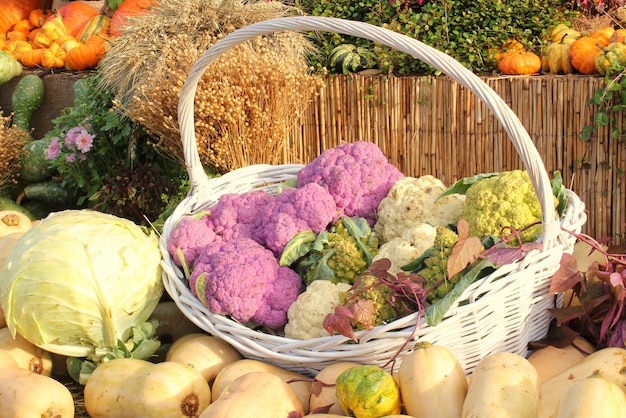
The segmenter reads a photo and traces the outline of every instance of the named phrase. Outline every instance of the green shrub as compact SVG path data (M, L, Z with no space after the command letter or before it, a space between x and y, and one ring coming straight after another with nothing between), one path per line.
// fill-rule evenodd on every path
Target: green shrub
M555 25L575 17L578 13L565 6L571 3L564 0L500 0L488 1L444 0L428 1L421 5L417 1L331 0L299 0L297 4L306 14L356 20L388 28L417 39L448 54L477 74L489 74L495 71L496 63L490 57L490 51L502 45L507 39L517 39L529 49L538 52L549 30ZM437 73L433 68L403 53L376 45L369 41L331 33L311 34L319 53L312 57L312 65L319 70L325 67L329 52L340 43L351 43L369 48L376 53L380 70L398 75L428 75Z

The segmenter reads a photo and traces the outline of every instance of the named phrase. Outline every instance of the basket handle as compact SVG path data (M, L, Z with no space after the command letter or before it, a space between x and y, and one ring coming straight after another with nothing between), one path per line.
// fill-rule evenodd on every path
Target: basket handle
M542 207L542 243L544 250L556 245L561 232L559 220L554 211L553 194L550 181L539 152L518 117L500 96L476 75L450 56L413 38L384 28L362 22L335 18L315 16L295 16L276 18L252 24L236 30L214 44L194 64L181 91L178 108L178 120L191 187L191 192L210 193L210 185L201 163L197 147L194 123L194 100L199 80L209 65L223 53L236 46L255 37L285 30L306 31L330 31L374 41L410 55L446 74L471 91L489 107L506 131L527 170Z

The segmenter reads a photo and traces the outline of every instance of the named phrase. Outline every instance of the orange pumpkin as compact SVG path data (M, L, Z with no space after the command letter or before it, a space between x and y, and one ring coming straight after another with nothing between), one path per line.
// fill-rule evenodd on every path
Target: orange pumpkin
M506 41L501 47L496 50L490 52L493 54L493 58L497 61L501 60L505 55L511 53L524 51L525 49L524 45L520 42L514 39Z
M600 44L601 40L595 37L589 36L583 36L572 43L569 49L569 54L572 65L578 72L588 75L598 73L595 62L596 58L602 51L602 45Z
M15 41L25 41L27 38L25 33L20 31L10 31L6 33L5 38L8 42Z
M94 68L96 67L106 51L108 45L107 40L104 36L98 35L94 35L89 38L87 42L71 49L66 53L65 63L67 68L76 71L81 71Z
M125 0L116 10L112 16L110 32L111 36L120 36L123 31L126 24L126 20L130 17L131 18L148 12L150 8L156 4L156 0Z
M79 33L91 18L98 14L97 10L85 3L77 1L78 2L71 2L61 8L56 12L61 16L68 33L75 37L77 37Z
M536 54L530 51L520 51L507 54L498 61L498 68L503 74L510 75L525 75L538 73L541 70L542 64L541 58Z
M615 30L613 27L607 26L608 27L603 27L596 30L592 32L589 36L596 39L600 45L605 46L609 44L611 36L613 36Z

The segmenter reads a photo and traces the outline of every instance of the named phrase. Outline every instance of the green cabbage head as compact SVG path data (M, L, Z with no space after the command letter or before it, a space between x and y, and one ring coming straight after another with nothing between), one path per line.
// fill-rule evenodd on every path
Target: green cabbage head
M50 352L73 357L89 357L100 351L116 348L119 341L126 341L133 327L144 322L148 319L163 293L160 264L161 258L157 237L129 220L89 210L67 210L51 214L25 233L12 248L0 273L0 303L4 311L9 329L14 336L17 332L32 343Z

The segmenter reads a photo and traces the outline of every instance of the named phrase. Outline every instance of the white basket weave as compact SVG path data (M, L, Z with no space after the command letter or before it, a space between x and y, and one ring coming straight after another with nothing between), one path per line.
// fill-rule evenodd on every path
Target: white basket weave
M191 183L191 191L165 223L160 243L163 260L163 279L166 290L184 314L202 329L229 342L246 357L264 360L292 370L312 374L337 361L352 361L382 366L397 354L414 331L416 320L420 320L414 338L449 347L469 373L481 357L491 352L506 351L527 355L527 342L544 337L552 316L547 310L555 305L555 298L549 294L550 278L557 269L563 252L571 252L575 239L560 228L579 232L586 221L583 202L570 190L567 213L560 219L555 218L551 185L540 155L517 117L500 96L478 77L451 57L412 38L365 23L333 18L307 16L278 18L254 24L233 32L206 51L194 65L181 92L179 106L179 122L186 163ZM222 194L244 192L259 188L272 192L278 183L295 176L302 165L255 165L235 170L219 178L208 179L199 158L194 127L194 100L199 80L206 69L220 54L241 43L259 36L283 30L316 31L329 31L368 39L409 54L450 76L469 89L487 105L504 127L529 173L543 209L542 250L529 253L519 262L501 267L489 276L475 283L448 312L444 321L435 327L428 326L416 313L372 330L356 332L360 343L349 343L345 337L338 335L301 341L255 331L224 316L212 313L193 296L181 271L174 263L167 251L167 244L171 231L182 217L214 205ZM413 344L407 344L397 358L402 358Z

